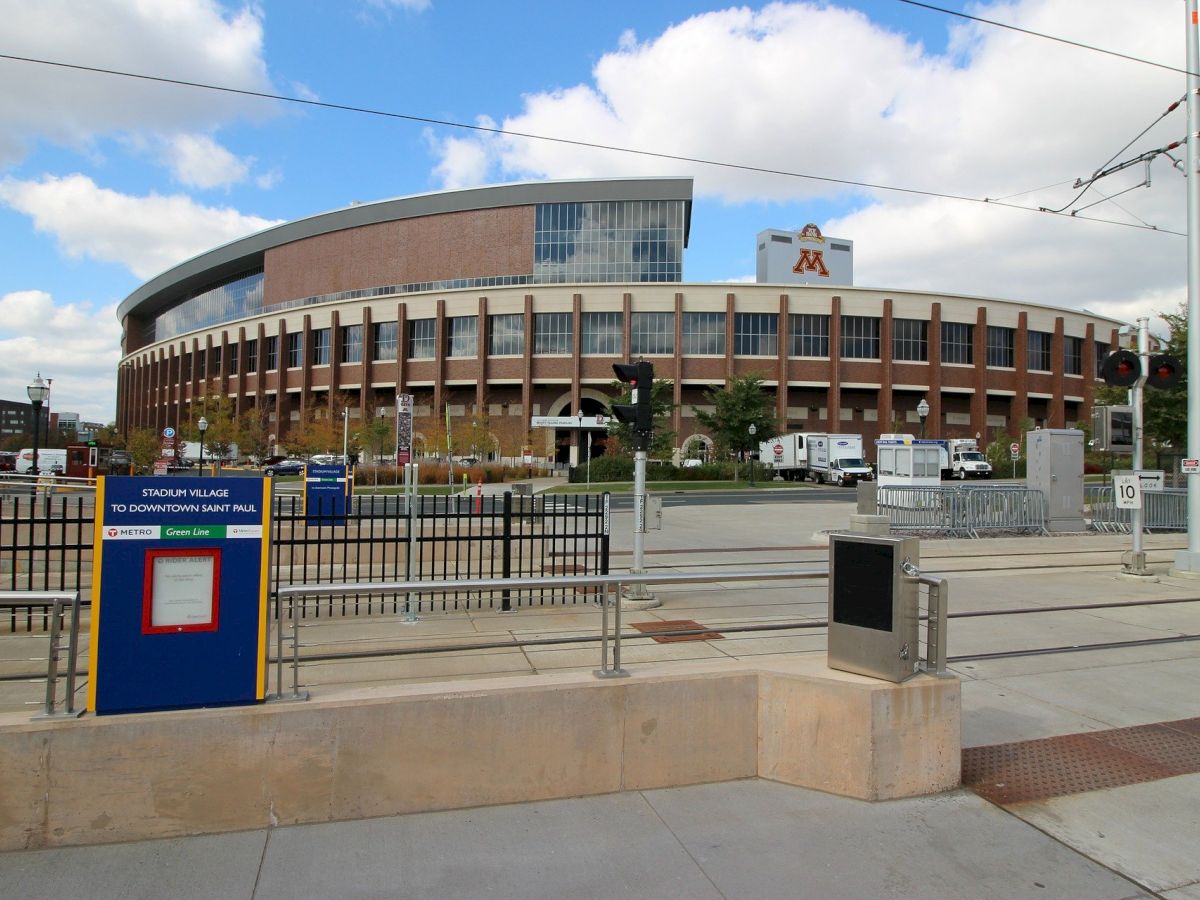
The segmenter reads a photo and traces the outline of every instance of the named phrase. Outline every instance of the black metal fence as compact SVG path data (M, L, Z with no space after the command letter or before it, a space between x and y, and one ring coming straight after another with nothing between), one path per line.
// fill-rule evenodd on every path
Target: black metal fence
M73 591L90 587L94 520L94 495L90 493L60 496L36 495L22 492L0 494L0 590L21 591ZM39 603L23 607L13 606L5 609L2 620L10 631L44 630L48 628L50 607Z
M332 504L306 510L300 498L283 498L277 501L273 524L273 587L369 581L440 580L523 577L544 575L609 574L608 495L521 496L508 493L483 497L451 496L416 496L412 519L403 496L369 496L353 499L344 515L332 515ZM322 597L317 589L301 616L348 616L387 612L500 608L572 603L590 599L589 593L545 589L529 591L496 590L469 594L457 591L409 597L394 592Z
M418 496L413 514L411 573L408 568L409 512L401 495L355 497L343 516L334 516L319 508L306 510L300 496L276 497L274 512L271 586L366 581L441 580L609 573L608 495L521 496L508 493L494 497ZM90 589L95 506L94 495L54 496L0 493L0 590L84 590ZM506 608L579 602L590 599L590 594L549 590L496 591L468 596L458 591L411 598L410 610ZM303 616L346 616L405 611L405 596L392 594L364 594L334 599L317 594L303 609ZM50 608L38 603L4 610L0 629L11 631L47 630Z

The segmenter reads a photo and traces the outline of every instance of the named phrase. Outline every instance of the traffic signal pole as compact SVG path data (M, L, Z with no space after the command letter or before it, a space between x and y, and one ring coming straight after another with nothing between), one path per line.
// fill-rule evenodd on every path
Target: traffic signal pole
M653 431L652 391L654 372L652 364L641 360L637 363L613 365L614 372L619 380L632 386L632 405L613 405L613 413L618 420L629 425L634 433L634 513L633 558L630 575L645 574L644 561L644 547L646 528L646 469ZM645 609L661 606L661 601L648 592L644 583L630 582L624 598L619 601L628 608Z
M1189 332L1197 330L1200 319L1200 132L1200 24L1199 0L1186 0L1187 140L1187 275ZM1200 576L1200 476L1191 473L1187 476L1187 549L1177 553L1172 573ZM1187 388L1187 455L1194 460L1200 452L1200 336L1189 333L1187 356L1188 383Z
M1149 369L1149 348L1148 319L1144 317L1137 320L1137 352L1140 364L1139 375L1130 390L1130 401L1133 411L1133 444L1132 469L1135 474L1143 469L1144 449L1143 389ZM1144 549L1144 499L1136 509L1131 510L1132 549L1128 557L1124 560L1123 573L1140 576L1153 575L1146 567L1146 559Z

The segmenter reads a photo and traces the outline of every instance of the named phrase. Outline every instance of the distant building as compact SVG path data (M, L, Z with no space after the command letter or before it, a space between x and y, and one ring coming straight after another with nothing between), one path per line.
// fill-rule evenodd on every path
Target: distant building
M80 414L73 412L56 412L54 426L59 431L63 432L68 431L73 431L77 433L80 431L81 419Z
M32 407L28 401L16 401L0 399L0 437L4 437L9 435L32 434Z

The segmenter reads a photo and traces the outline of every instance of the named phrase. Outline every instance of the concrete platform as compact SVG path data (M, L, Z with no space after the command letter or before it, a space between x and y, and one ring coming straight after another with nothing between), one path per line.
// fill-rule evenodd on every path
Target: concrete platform
M278 896L649 897L1135 897L1200 898L1200 775L1187 775L999 808L964 789L916 799L865 802L759 779L314 825L272 827L225 835L0 854L0 882L13 897L273 897ZM962 742L979 746L1200 716L1200 656L1193 642L959 662L952 668L962 680ZM922 542L923 569L950 577L953 612L1200 597L1200 586L1167 574L1181 535L1150 535L1146 541L1151 565L1164 575L1158 584L1131 583L1117 576L1119 555L1130 539L1112 534ZM648 563L666 570L727 562L793 565L823 559L819 531L849 517L851 504L784 504L779 506L719 507L683 522L668 508L665 531L648 535ZM1061 645L1079 634L1115 638L1196 634L1200 605L1131 606L1056 613L950 621L950 654ZM822 591L697 590L672 596L649 619L692 619L717 630L722 623L824 616ZM707 659L766 660L813 656L823 651L823 633L794 631L673 645L643 642L636 665L664 671L709 663L675 654L703 652ZM425 619L411 640L527 634L576 634L596 613L582 606L565 611L527 610L507 618L491 613ZM599 655L593 644L524 652L525 672L591 670ZM614 516L614 567L620 567L628 547L620 514ZM492 677L476 659L458 678ZM314 680L316 694L347 686ZM359 689L387 690L386 681L368 680ZM512 653L495 655L507 667Z

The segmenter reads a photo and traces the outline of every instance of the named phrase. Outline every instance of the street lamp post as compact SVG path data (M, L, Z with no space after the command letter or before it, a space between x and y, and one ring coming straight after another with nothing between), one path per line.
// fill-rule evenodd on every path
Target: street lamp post
M917 407L917 412L921 426L921 437L923 440L926 436L926 420L930 412L930 407L925 398L922 398Z
M203 477L204 473L204 446L205 434L208 428L208 422L203 416L197 421L197 426L200 435L199 471L199 477Z
M749 468L749 483L751 487L755 486L755 469L754 465L752 444L757 431L757 426L753 423L749 425L748 431L751 439L751 447L748 451L748 456L747 460Z
M38 445L40 426L40 413L42 405L50 391L49 387L42 379L39 372L27 387L27 395L30 401L33 413L33 455L30 474L35 476L39 474L38 469Z

